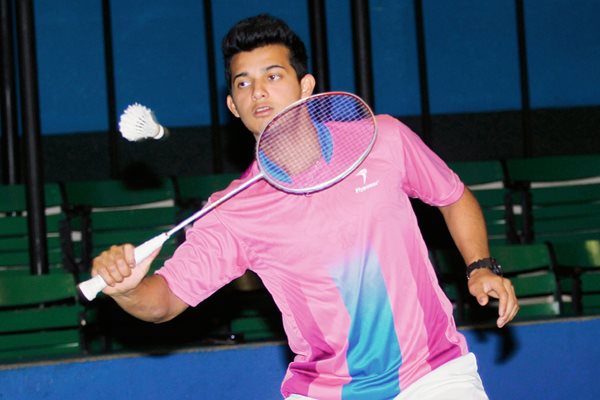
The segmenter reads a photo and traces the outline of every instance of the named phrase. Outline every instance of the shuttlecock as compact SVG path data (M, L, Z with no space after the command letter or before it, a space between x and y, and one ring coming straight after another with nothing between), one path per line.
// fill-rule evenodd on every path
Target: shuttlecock
M133 104L128 106L120 117L119 125L119 129L123 137L130 141L137 141L150 138L159 139L165 135L166 129L158 123L154 114L150 109L138 103Z

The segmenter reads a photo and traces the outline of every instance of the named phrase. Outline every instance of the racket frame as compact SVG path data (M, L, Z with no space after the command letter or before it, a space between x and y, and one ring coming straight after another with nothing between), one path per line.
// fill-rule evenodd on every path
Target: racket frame
M277 113L259 134L255 148L255 157L258 166L263 178L276 188L285 192L295 194L304 194L311 193L325 189L344 179L361 164L370 152L376 140L377 134L377 122L373 112L369 105L357 95L348 92L338 91L331 91L322 93L314 94L308 97L302 98L292 103ZM354 163L341 173L329 180L307 188L292 188L281 183L266 173L259 156L261 140L265 132L268 132L269 127L276 123L278 119L282 118L290 110L298 106L320 97L332 97L335 96L343 96L352 98L364 107L373 123L373 134L370 142L361 155Z

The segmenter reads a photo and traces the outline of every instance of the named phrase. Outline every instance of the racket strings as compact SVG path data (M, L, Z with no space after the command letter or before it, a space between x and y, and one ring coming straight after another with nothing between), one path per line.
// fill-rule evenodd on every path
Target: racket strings
M360 99L348 94L334 94L336 95L319 96L298 104L279 115L271 121L259 139L258 148L258 160L265 175L269 180L285 190L302 191L317 190L343 177L359 163L368 151L375 135L375 122L371 111Z

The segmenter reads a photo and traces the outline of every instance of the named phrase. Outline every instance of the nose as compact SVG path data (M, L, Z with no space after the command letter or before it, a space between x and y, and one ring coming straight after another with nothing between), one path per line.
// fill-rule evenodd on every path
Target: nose
M265 98L268 96L268 92L264 86L261 82L256 81L253 86L252 99L257 100Z

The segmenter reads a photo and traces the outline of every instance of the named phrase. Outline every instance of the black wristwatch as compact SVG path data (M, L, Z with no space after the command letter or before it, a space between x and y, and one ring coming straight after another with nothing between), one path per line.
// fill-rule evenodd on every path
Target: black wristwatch
M466 271L466 275L468 280L470 278L470 274L476 269L484 268L488 268L490 270L495 274L499 276L503 275L502 267L500 266L494 258L490 257L489 258L485 258L474 262L467 266Z

